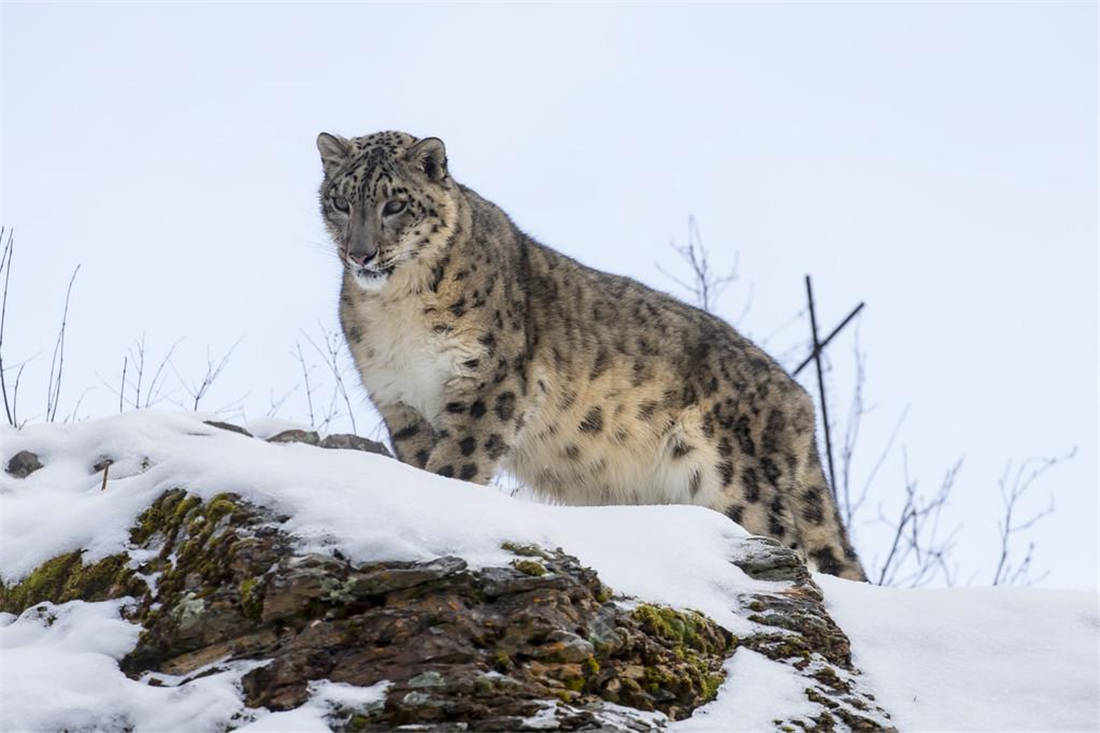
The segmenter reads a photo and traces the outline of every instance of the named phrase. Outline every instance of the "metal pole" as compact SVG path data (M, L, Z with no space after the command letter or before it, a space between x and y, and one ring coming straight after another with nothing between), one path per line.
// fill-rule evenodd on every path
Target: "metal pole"
M821 345L818 340L818 335L815 310L810 275L805 276L813 342L813 356L816 366L819 388L822 418L823 422L831 492L835 501L837 497L831 440L822 367L820 357L820 349Z
M822 350L828 345L831 341L861 310L865 304L861 301L836 328L829 334L824 341L820 343L806 359L793 371L792 375L797 376L805 366L809 364L817 355Z

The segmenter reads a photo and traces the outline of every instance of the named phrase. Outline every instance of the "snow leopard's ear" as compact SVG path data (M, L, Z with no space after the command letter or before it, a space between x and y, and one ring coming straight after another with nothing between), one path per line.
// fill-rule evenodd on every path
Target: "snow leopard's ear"
M329 176L345 162L348 156L350 148L347 139L321 131L317 138L317 147L320 153L325 176Z
M434 181L442 181L447 175L447 161L444 143L439 138L429 137L419 141L406 152L406 159L418 170L422 172Z

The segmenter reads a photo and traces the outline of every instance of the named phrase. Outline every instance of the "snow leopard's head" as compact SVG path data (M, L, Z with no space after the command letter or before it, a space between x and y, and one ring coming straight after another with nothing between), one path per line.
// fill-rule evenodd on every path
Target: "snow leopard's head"
M324 179L320 188L321 211L327 228L338 248L341 260L359 286L367 291L380 290L398 268L445 244L455 230L458 216L457 186L448 173L445 147L442 141L433 137L419 139L405 132L389 131L348 139L327 133L318 135L317 144L324 170Z

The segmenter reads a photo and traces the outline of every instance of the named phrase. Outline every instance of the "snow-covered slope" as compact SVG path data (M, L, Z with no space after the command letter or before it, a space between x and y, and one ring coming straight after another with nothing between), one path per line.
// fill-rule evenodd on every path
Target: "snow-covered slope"
M594 569L616 592L646 602L698 609L738 636L753 631L738 602L746 594L770 592L777 584L753 579L731 562L747 534L720 514L696 507L559 507L516 500L489 488L432 476L382 456L352 451L324 451L306 445L269 443L212 427L193 415L144 412L68 426L40 425L0 432L0 462L23 450L36 453L44 466L24 479L0 471L0 577L10 586L53 557L83 548L85 564L127 549L134 520L164 491L179 487L208 499L226 491L290 517L285 526L305 551L339 552L353 563L377 560L427 560L455 554L474 566L506 565L512 557L500 547L506 541L563 549ZM831 613L852 638L854 662L900 729L1025 728L1096 729L1098 610L1091 594L1025 590L894 591L819 577ZM179 688L167 675L148 675L140 681L123 676L116 662L134 646L139 629L118 617L119 601L46 605L0 619L0 727L6 730L56 730L64 728L216 729L250 723L250 729L325 729L325 712L350 700L364 705L381 695L378 690L317 681L309 704L284 714L245 709L238 681L256 662L235 662ZM696 730L769 730L776 715L808 715L799 678L787 667L744 648L726 662L730 673L716 700L673 726ZM112 459L105 491L102 473L91 470L104 456Z
M818 576L831 614L853 642L853 659L901 730L960 729L983 730L1097 730L1100 726L1100 692L1097 681L1100 658L1100 630L1096 595L1084 592L1013 588L964 588L933 590L896 590L848 582L825 576Z
M286 526L308 549L339 551L352 560L426 560L454 553L473 565L506 563L510 556L500 548L503 541L561 547L600 572L604 581L619 591L655 602L698 609L736 633L745 629L744 621L730 610L730 599L737 591L766 588L729 563L730 547L747 532L720 514L698 507L561 507L517 501L491 488L437 477L382 456L354 451L322 451L303 443L272 444L212 427L190 414L129 413L113 418L68 426L36 425L0 434L0 459L25 449L39 455L44 467L22 481L0 472L0 575L10 584L53 556L83 548L87 563L124 550L134 519L163 491L180 486L207 499L228 491L292 517ZM106 491L101 491L102 474L90 470L102 455L113 457Z

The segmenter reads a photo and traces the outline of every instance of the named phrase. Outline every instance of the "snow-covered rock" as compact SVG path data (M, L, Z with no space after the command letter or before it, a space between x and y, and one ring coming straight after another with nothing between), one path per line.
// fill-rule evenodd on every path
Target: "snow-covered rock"
M142 412L74 425L38 425L0 432L0 542L0 727L5 729L260 730L388 729L401 724L537 730L581 728L730 730L966 727L970 721L1032 722L1022 727L1088 727L1096 722L1096 674L1084 666L1082 648L1096 650L1097 614L1087 594L1015 593L1015 611L997 620L1023 625L1028 607L1057 609L1057 635L1041 624L983 646L991 609L953 591L936 600L825 578L820 589L794 555L769 539L753 538L718 513L695 507L557 507L513 499L493 489L442 478L402 465L356 436L321 436L286 425L237 429L192 415ZM1015 670L1018 690L1028 689L1028 715L1015 714L1013 695L991 696L992 684L978 685L972 708L950 690L950 675L967 682L992 668ZM1007 659L967 663L955 650L1027 656L1027 670ZM1036 711L1044 698L1060 708L1043 719ZM946 675L934 675L937 656L949 661ZM1069 660L1069 673L1050 671Z

